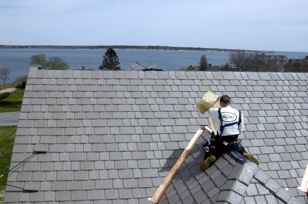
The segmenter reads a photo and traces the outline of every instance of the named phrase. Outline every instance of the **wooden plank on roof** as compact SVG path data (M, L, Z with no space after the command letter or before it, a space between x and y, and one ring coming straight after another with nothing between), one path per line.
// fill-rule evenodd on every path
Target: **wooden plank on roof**
M308 193L308 166L307 164L306 168L301 184L301 186L297 188L304 192L307 193Z
M212 132L212 131L209 127L205 126L205 129L201 129L197 131L179 158L163 181L154 194L151 198L147 198L152 202L156 204L157 204L166 190L177 173L181 166L184 162L200 137L205 130Z

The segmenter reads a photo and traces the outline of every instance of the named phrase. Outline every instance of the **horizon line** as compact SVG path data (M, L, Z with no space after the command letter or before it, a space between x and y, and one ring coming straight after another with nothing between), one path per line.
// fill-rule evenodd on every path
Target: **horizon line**
M127 49L147 49L168 50L181 50L202 51L224 51L228 52L239 51L260 52L276 52L274 51L259 50L241 49L221 48L209 48L201 47L181 46L176 46L156 45L46 45L10 45L0 44L0 48L46 48L63 49L67 48L76 49L100 49L104 48Z

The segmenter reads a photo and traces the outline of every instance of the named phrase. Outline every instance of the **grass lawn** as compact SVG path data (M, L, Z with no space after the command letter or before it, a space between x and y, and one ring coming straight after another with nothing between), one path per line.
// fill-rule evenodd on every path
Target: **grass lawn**
M8 98L2 99L2 101L18 101L23 99L24 91L25 90L17 90L13 92L12 92Z
M20 112L21 108L22 107L10 107L0 106L0 113L3 112Z
M6 184L8 172L9 170L12 153L14 142L17 126L0 126L0 204L3 200L3 196L2 192L4 191Z
M11 102L17 101L21 101L23 100L24 90L16 90L15 92L11 93L9 97L1 100L2 101L13 101ZM0 112L19 112L21 110L21 106L0 106Z

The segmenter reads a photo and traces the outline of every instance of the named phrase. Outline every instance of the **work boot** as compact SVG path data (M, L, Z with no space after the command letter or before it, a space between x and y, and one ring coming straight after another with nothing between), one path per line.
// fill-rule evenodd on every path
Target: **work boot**
M259 162L260 163L258 159L256 159L253 155L249 154L246 152L245 153L244 151L243 156L254 163L259 166Z
M200 170L204 172L204 171L210 167L210 165L216 161L216 157L212 155L213 156L208 157L200 166Z

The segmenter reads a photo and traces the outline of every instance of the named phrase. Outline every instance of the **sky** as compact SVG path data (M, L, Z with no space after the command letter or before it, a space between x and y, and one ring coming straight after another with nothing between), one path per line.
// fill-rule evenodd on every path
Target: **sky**
M256 1L248 0L0 0L0 44L5 45L153 45L187 47L218 48L273 51L291 51L308 52L308 0L260 0Z

